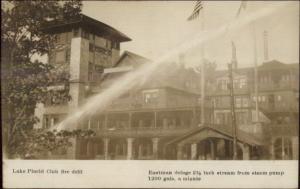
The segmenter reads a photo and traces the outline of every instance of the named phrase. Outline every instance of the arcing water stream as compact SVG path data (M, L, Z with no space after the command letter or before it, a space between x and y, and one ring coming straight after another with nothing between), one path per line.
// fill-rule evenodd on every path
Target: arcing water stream
M163 67L169 63L169 59L196 47L202 45L207 42L220 36L225 34L227 32L232 32L243 27L256 20L271 14L280 9L284 8L285 4L282 3L281 5L275 4L271 7L265 7L260 10L244 16L233 20L228 24L222 26L215 30L211 31L206 31L199 33L190 40L186 40L186 42L179 46L171 50L163 56L159 57L152 63L146 64L135 70L126 74L121 77L109 87L102 92L88 99L86 103L73 112L72 112L61 122L57 125L50 129L64 130L73 129L77 129L73 127L76 126L78 122L88 116L92 115L96 112L103 111L106 107L110 105L113 100L117 98L125 92L140 84L141 84L141 80L146 81L150 79L152 73Z

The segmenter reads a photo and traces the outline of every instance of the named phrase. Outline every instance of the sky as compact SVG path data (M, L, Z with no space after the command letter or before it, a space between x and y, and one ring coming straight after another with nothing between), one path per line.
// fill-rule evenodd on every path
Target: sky
M192 13L195 3L194 1L87 1L83 1L83 13L102 22L110 25L130 37L133 41L121 43L121 51L127 50L151 59L153 60L167 53L170 49L174 49L182 43L187 43L192 37L201 32L201 22L204 21L205 26L205 30L213 31L227 24L236 18L236 13L240 6L240 1L204 1L202 10L204 17L199 17L192 21L187 21L188 16ZM259 64L264 61L263 34L264 29L268 32L268 45L269 61L274 59L286 63L299 63L299 1L293 1L288 2L278 1L260 1L250 2L249 0L245 9L241 12L240 17L246 17L250 14L267 7L281 6L276 11L269 15L258 19L251 24L246 25L234 31L228 32L214 39L208 41L204 44L205 52L205 58L211 61L215 61L219 68L225 67L227 63L231 61L231 40L235 43L239 67L247 67L253 65L254 43L254 36L256 37L257 58ZM185 52L185 61L194 63L199 61L200 48L198 47ZM253 33L252 28L255 28L255 35Z

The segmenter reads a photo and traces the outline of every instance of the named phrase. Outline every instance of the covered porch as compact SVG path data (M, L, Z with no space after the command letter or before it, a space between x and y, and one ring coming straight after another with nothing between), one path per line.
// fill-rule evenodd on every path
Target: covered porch
M203 126L194 129L194 130L184 135L170 141L165 145L164 150L164 155L166 159L193 160L233 160L233 136L228 132L222 131L219 129L209 126ZM239 131L239 134L237 138L237 159L242 160L248 160L257 158L257 154L262 153L263 149L262 148L263 144L262 141L249 134Z

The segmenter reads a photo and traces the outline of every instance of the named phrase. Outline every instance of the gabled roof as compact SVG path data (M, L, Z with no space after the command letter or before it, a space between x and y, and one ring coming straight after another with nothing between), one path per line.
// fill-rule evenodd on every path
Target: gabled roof
M283 70L290 69L299 68L299 64L297 63L289 64L283 63L279 61L275 60L270 60L272 61L265 62L257 67L258 71L279 70ZM254 71L254 67L246 67L244 68L238 68L238 69L233 71L234 73L242 75L252 74ZM228 75L228 70L217 70L216 73L216 77L222 77Z
M115 62L113 67L115 67L119 65L124 59L125 57L129 57L132 64L137 65L146 63L150 63L151 61L151 60L137 54L133 53L129 51L124 51L123 53L116 62Z
M207 131L211 131L211 132L220 134L229 139L233 140L233 136L232 133L227 131L223 129L221 129L215 126L214 127L211 125L204 125L202 126L193 128L189 131L182 135L169 141L167 144L167 145L180 142L188 139L198 134L199 133ZM262 137L260 136L256 136L253 134L247 133L241 130L238 131L237 141L242 143L246 143L250 145L263 145L264 143L264 141Z
M77 17L75 17L69 20L56 20L48 22L41 30L47 33L51 33L56 31L74 27L82 27L90 30L95 33L99 33L103 35L117 40L120 42L131 41L131 39L127 36L121 32L110 26L106 24L83 14L81 14Z
M101 79L104 84L105 80L109 78L115 74L118 74L127 72L133 69L134 69L135 66L138 66L142 64L151 62L152 61L144 57L128 51L124 51L117 61L114 64L112 68L108 68L106 69L108 72L103 74ZM130 61L130 65L122 66L119 65L124 61L126 57L128 57Z
M282 69L288 69L292 67L295 67L297 65L299 66L299 64L287 64L281 62L276 60L270 60L272 61L264 62L262 65L258 66L258 69L261 70L267 70Z

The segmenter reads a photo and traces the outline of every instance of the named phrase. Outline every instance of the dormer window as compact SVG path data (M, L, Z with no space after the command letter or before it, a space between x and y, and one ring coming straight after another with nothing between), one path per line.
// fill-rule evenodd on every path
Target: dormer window
M144 103L147 104L156 104L158 101L158 89L153 89L151 90L145 90L143 91L143 95Z

